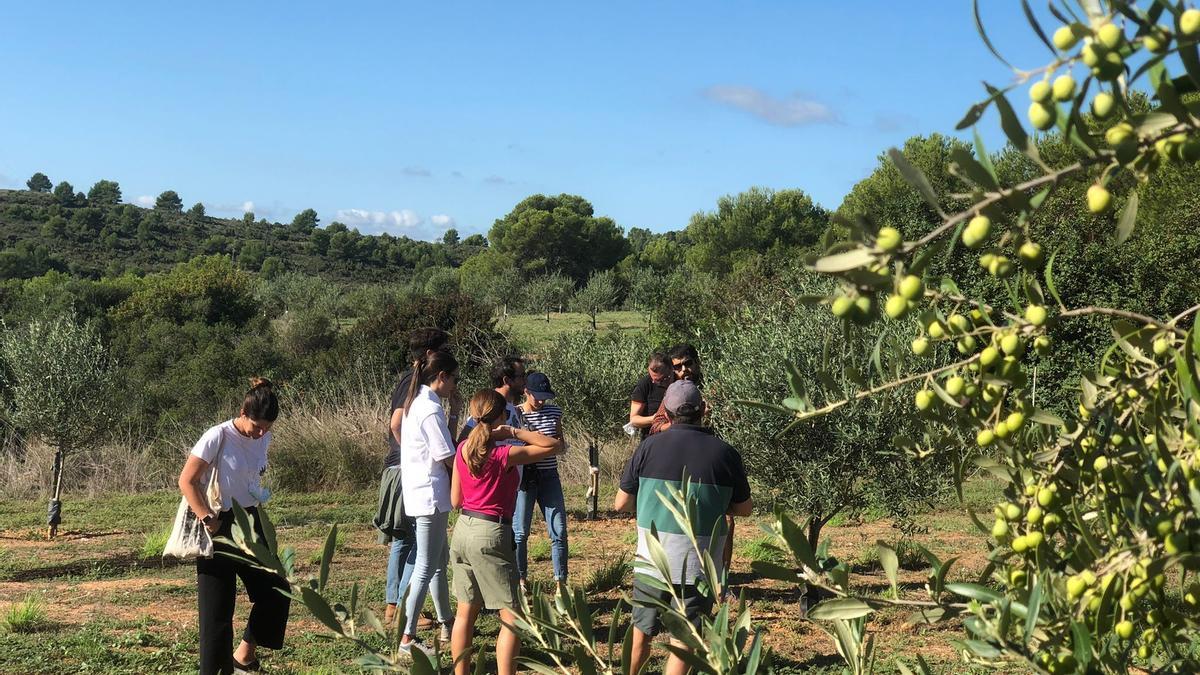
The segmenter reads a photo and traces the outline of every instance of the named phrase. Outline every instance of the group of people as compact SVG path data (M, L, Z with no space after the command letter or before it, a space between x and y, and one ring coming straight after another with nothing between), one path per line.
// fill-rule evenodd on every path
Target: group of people
M409 336L411 367L401 375L391 398L385 462L374 523L388 549L385 588L385 622L403 621L400 650L432 652L418 636L420 629L436 629L441 643L449 643L456 673L471 672L470 651L477 619L482 609L498 610L502 623L495 650L497 673L513 673L520 643L511 627L528 590L528 539L535 509L541 510L551 542L552 568L559 592L565 589L568 572L567 519L557 457L565 452L561 410L547 374L529 371L520 357L502 358L491 371L491 388L474 392L466 401L467 418L460 427L459 364L449 349L449 335L437 329L418 329ZM740 454L702 424L706 414L699 355L692 346L683 345L649 357L647 372L631 390L629 423L643 438L622 473L614 508L636 513L639 557L650 560L647 538L655 530L671 565L670 583L682 590L688 617L695 622L711 609L713 599L697 589L704 571L695 550L659 497L668 487L691 481L699 522L693 523L701 546L717 553L727 571L732 551L732 517L751 513L749 486ZM220 555L197 561L201 674L257 669L257 647L281 648L289 609L285 580ZM280 411L272 384L255 380L236 418L209 429L194 447L179 480L181 492L212 534L229 534L234 499L253 515L266 496L259 480L265 472L271 427ZM662 622L653 600L665 601L664 593L638 580L633 586L633 673L649 658L650 644ZM254 605L239 646L231 652L236 576L241 578ZM223 499L220 513L210 511L201 489L210 466L218 462ZM672 654L664 673L687 673L687 663ZM426 597L432 596L435 621L421 616ZM460 512L451 534L448 517L455 508ZM450 605L450 576L458 606Z

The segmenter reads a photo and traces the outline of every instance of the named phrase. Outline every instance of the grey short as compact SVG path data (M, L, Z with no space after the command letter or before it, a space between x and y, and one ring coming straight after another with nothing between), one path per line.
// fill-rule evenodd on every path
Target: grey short
M647 601L657 599L664 603L669 603L671 597L669 593L652 588L635 579L632 597L634 607L631 612L631 623L646 635L655 636L661 628L660 614L663 610ZM711 598L700 593L695 585L682 586L682 597L685 615L692 624L699 627L701 618L711 612L714 603Z
M511 524L496 523L463 514L456 521L450 546L450 561L453 572L454 593L458 601L472 603L480 602L488 609L509 609L520 615L521 607L518 598L518 577Z

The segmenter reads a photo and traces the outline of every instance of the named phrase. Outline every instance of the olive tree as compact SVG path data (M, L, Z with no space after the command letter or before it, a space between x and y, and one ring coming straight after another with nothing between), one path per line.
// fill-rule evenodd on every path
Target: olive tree
M574 290L574 283L568 278L561 274L556 272L536 277L528 281L525 286L527 309L539 313L545 312L547 322L549 322L551 313L555 308L562 308L570 298Z
M1073 192L1077 213L1110 220L1110 247L1122 247L1138 223L1139 192L1160 178L1160 166L1200 160L1200 108L1182 94L1200 84L1200 11L1180 3L1078 0L1073 9L1050 6L1060 26L1047 32L1026 5L1026 18L1054 56L1034 69L1013 69L1015 79L1006 87L987 86L987 97L969 109L958 128L967 130L993 110L1012 147L1025 155L1032 170L1016 178L999 173L977 133L974 151L953 150L950 171L966 182L966 208L954 208L936 195L927 177L898 150L890 153L897 170L938 215L938 225L908 239L898 226L879 226L862 213L840 221L848 236L809 261L814 270L838 279L841 289L825 299L835 316L861 325L916 315L920 325L910 333L914 353L941 359L916 376L898 377L819 406L793 398L792 419L799 422L844 411L863 399L907 391L932 437L958 433L974 439L979 464L1007 487L990 524L972 512L978 527L990 535L989 565L979 583L946 582L951 564L930 554L929 600L903 600L927 621L967 615L962 652L970 660L998 665L1015 662L1039 672L1200 672L1195 642L1200 635L1200 482L1200 330L1196 305L1157 315L1095 303L1076 304L1055 281L1069 272L1043 244L1039 233L1063 221L1047 221L1043 207L1050 193L1086 182ZM1093 325L1102 317L1108 343L1078 375L1078 409L1067 416L1054 416L1039 404L1034 367L1062 355L1049 330L1057 325ZM758 564L763 574L820 585L838 596L814 609L813 615L839 621L859 620L893 600L857 594L844 569L822 570L809 543L786 516L779 518L774 531L796 557L796 570ZM929 276L929 261L944 252L974 259L1003 292L992 302L962 292L953 276ZM1017 90L1030 97L1027 120L1037 130L1061 134L1070 144L1068 153L1043 156L1008 97ZM1158 106L1143 113L1130 104L1134 84L1153 90ZM895 588L894 555L885 567Z
M855 515L872 506L896 516L901 527L912 524L907 512L916 504L932 502L950 489L949 475L939 467L960 461L951 442L937 445L938 462L922 462L910 449L893 447L895 438L909 438L920 433L919 422L908 413L909 399L898 393L857 401L839 414L813 417L794 423L782 415L781 405L739 405L744 400L784 401L784 408L791 410L837 402L866 382L862 373L879 380L906 372L911 357L877 355L902 348L902 330L885 326L869 332L849 331L827 312L778 294L764 293L782 300L748 305L704 342L715 355L705 360L705 393L712 407L711 421L718 434L742 453L760 504L773 504L802 514L810 544L816 548L822 527L838 514ZM805 285L812 291L830 289L827 280L791 280L792 288Z
M77 322L72 314L50 319L33 321L20 328L4 327L0 343L0 355L4 360L6 383L11 400L10 417L13 424L27 435L41 438L55 449L51 497L48 510L48 539L54 536L61 521L61 500L63 468L66 457L103 437L111 426L109 411L112 400L113 363L95 331Z
M588 315L593 330L597 330L597 317L600 312L611 310L617 303L620 293L615 274L612 270L606 270L592 275L585 286L577 291L571 301L572 310Z

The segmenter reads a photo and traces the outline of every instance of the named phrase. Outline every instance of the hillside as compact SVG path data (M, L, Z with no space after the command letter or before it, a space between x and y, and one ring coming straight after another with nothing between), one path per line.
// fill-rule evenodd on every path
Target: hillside
M35 277L53 268L86 277L113 276L129 270L138 273L161 271L201 254L229 254L242 268L272 276L283 271L297 271L333 279L356 281L395 281L431 267L457 267L463 260L482 249L483 239L477 236L460 243L427 242L389 235L364 235L337 222L323 228L315 227L315 213L309 218L298 217L291 225L253 219L253 213L242 219L225 219L202 215L202 209L145 208L119 202L119 198L106 202L77 193L71 196L23 190L0 190L0 279Z

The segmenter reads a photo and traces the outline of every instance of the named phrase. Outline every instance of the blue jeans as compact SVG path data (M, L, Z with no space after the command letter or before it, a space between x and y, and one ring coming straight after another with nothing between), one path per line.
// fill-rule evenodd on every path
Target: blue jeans
M557 469L538 469L527 465L524 470L527 476L533 472L536 476L524 481L517 497L513 523L518 572L521 579L527 578L528 564L528 550L527 541L532 522L535 501L541 508L551 542L551 554L555 580L566 581L568 571L567 521L563 491Z
M392 541L388 560L385 593L386 603L392 605L398 604L403 600L410 583L416 561L417 553L415 534L416 525L414 519L408 518L409 533L402 539L396 539Z
M406 619L405 634L412 636L417 635L417 621L427 593L432 589L434 607L439 623L447 623L453 619L450 604L447 567L449 561L448 536L448 512L415 517L416 558L406 602Z

